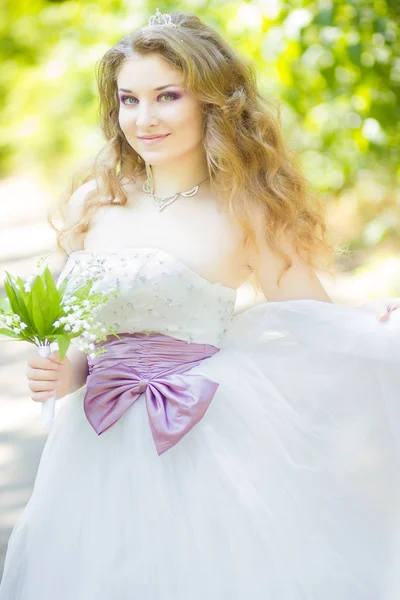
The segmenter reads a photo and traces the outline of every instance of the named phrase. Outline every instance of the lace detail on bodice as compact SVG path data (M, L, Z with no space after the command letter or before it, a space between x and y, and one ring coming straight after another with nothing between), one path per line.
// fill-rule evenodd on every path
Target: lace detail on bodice
M58 279L58 285L67 277L69 281L67 288L70 292L78 285L82 285L89 277L98 276L98 266L102 268L101 278L94 283L93 289L97 291L116 287L119 292L118 297L112 297L100 310L97 318L107 326L112 324L120 333L160 333L189 342L210 344L219 347L222 339L232 318L237 292L236 290L221 283L213 283L205 279L175 257L162 250L151 248L132 248L113 251L82 250L71 253Z

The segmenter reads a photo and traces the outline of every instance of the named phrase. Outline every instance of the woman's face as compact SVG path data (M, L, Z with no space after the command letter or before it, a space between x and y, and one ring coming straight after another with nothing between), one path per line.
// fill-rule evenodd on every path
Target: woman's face
M158 54L150 54L127 59L122 65L117 80L119 100L119 124L130 146L150 165L160 165L176 161L193 153L197 153L203 149L202 134L203 122L200 105L184 86L182 74L169 66L167 62ZM146 140L146 136L166 136L157 139Z

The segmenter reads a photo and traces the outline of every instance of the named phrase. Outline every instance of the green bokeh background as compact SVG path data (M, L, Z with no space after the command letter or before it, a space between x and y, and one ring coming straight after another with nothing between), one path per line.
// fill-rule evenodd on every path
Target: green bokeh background
M35 172L59 193L66 188L76 168L99 150L103 142L97 119L96 63L110 46L133 29L147 23L148 17L159 7L161 11L190 10L217 28L245 60L256 64L261 91L281 101L283 129L289 144L300 153L305 173L328 205L329 220L351 252L337 261L339 269L350 270L355 274L369 270L373 278L389 272L376 294L400 295L400 193L399 189L400 91L399 0L309 1L305 0L233 2L191 0L187 2L149 2L142 0L57 1L33 0L4 0L0 10L0 177L5 178L28 169Z

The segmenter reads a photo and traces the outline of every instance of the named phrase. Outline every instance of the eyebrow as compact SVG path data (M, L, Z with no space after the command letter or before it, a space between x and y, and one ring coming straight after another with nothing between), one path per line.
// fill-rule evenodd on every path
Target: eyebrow
M169 84L165 85L154 88L155 91L157 91L170 87L174 86L175 87L182 87L177 84ZM119 88L119 91L130 93L133 93L132 90L121 88Z

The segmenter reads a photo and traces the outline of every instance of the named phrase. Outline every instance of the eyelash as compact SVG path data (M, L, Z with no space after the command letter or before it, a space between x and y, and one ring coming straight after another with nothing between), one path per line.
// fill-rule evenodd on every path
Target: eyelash
M180 98L180 95L172 92L167 92L165 93L160 95L159 98L164 96L169 95L173 97L173 98L171 99L176 100ZM137 103L133 103L131 104L129 103L125 104L125 100L133 97L125 95L121 95L120 98L121 103L127 105L127 106L132 105L132 106L136 104Z

